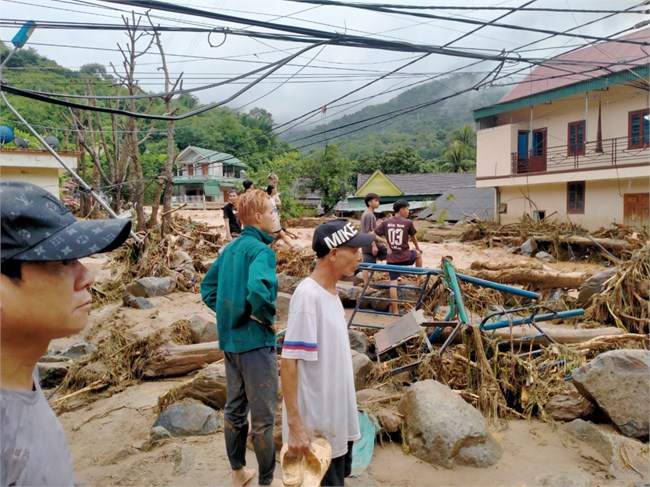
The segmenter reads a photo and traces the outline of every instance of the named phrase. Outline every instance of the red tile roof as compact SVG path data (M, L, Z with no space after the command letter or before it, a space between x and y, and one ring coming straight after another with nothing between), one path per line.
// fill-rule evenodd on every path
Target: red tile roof
M650 28L645 28L611 41L596 44L553 58L538 66L520 83L502 98L499 103L510 101L594 78L631 68L648 64L650 49ZM646 45L623 43L619 40L626 40L645 41Z

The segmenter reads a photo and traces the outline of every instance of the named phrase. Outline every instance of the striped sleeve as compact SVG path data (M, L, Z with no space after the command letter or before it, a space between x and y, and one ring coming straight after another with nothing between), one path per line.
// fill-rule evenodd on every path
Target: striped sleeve
M287 325L287 330L282 348L282 358L310 361L318 361L318 355L317 323L316 316L312 313L301 311L296 312L290 312Z

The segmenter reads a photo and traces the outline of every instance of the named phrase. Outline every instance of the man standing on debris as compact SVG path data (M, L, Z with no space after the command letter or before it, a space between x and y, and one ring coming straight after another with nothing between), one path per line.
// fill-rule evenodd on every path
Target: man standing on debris
M235 207L238 197L237 190L233 188L229 192L229 202L223 207L223 211L226 234L226 241L230 242L233 238L237 238L241 232L241 224L237 215L237 211Z
M394 215L393 217L380 223L375 229L375 233L381 236L385 236L390 250L387 259L387 264L393 265L408 266L415 264L416 267L422 267L422 255L416 235L417 232L412 221L408 219L409 213L409 203L405 200L397 200L393 205ZM390 284L391 312L395 314L399 314L397 287L400 272L389 272ZM414 250L409 249L409 238L416 249Z
M50 340L78 333L87 325L92 299L90 290L95 278L78 259L97 253L107 252L120 246L129 235L131 220L125 219L77 221L64 205L50 193L33 184L14 181L2 181L0 187L1 236L0 315L0 430L1 434L0 485L26 486L39 485L74 486L72 458L63 430L40 388L36 363L46 353Z
M363 198L367 208L363 213L361 217L361 229L362 233L367 233L375 235L374 231L377 224L374 212L378 207L380 203L380 197L375 193L369 193ZM386 245L386 241L382 238L376 237L374 241L370 245L363 248L362 253L363 256L362 261L365 263L375 263L379 260L382 261L386 260L388 250ZM368 284L369 272L367 269L362 272L364 284Z
M278 363L275 345L275 305L278 288L275 253L268 246L274 239L273 235L279 230L279 222L270 197L262 190L253 190L239 196L236 206L240 220L244 227L239 237L226 247L205 275L201 285L202 301L216 313L220 349L224 352L227 386L227 396L224 411L226 448L232 471L232 481L234 486L243 486L255 476L255 470L246 468L246 443L249 430L248 413L251 412L253 445L259 468L258 485L280 485L273 478L275 466L275 450L273 440L273 426L278 403Z
M317 254L317 263L311 275L299 284L290 302L288 324L282 351L282 390L284 399L283 416L283 441L289 445L287 454L296 459L308 452L311 440L320 435L330 442L332 449L332 462L322 481L321 486L343 486L345 477L350 475L352 460L352 443L360 437L352 363L346 317L336 289L336 283L341 277L353 275L359 262L359 248L371 244L375 235L359 233L348 220L336 219L316 227L311 247Z

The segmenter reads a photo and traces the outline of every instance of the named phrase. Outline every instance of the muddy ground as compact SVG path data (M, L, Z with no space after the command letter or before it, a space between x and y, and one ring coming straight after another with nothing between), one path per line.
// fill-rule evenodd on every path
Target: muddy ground
M90 486L126 485L131 486L214 486L229 485L230 474L222 432L204 437L174 438L148 452L141 448L157 415L156 406L158 397L187 378L134 383L110 394L99 392L89 401L80 398L73 410L61 413L60 418L69 439L75 464L77 483ZM640 475L633 471L611 475L597 452L566 434L561 424L551 424L534 421L514 420L492 425L494 436L505 452L497 465L484 469L457 467L452 470L437 468L403 453L400 443L393 443L387 438L382 445L377 445L371 465L361 477L348 481L351 486L491 486L578 485L582 486L637 485L650 481L647 469ZM151 310L130 309L114 303L92 311L89 324L79 335L52 342L52 348L62 349L82 339L95 343L114 329L145 335L179 320L197 314L213 320L214 314L202 304L198 293L177 292L163 297L150 298L156 307ZM457 270L467 269L475 260L503 262L514 260L524 262L530 258L510 254L502 249L489 249L479 245L450 241L442 244L422 244L425 267L438 267L442 256L452 255ZM110 257L86 258L85 263L95 271L99 280L110 277ZM564 271L585 270L591 274L605 268L599 264L562 262L548 266ZM185 212L194 219L205 221L219 229L223 222L220 212ZM309 247L312 228L297 228L300 246ZM190 466L186 471L175 470L175 465L182 456ZM254 454L248 451L249 465L255 465ZM279 464L275 476L280 477Z

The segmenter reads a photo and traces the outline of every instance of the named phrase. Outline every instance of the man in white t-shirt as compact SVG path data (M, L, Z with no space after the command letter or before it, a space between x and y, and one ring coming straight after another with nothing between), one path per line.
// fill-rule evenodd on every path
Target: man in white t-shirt
M348 220L338 219L320 225L314 232L312 247L317 255L317 263L311 275L300 283L291 299L287 329L282 350L281 380L284 401L283 414L283 442L288 443L288 455L299 457L308 452L311 440L320 435L328 440L332 448L332 462L321 482L321 486L343 486L345 477L350 475L352 462L352 443L360 437L352 363L346 317L336 289L336 282L344 276L353 275L360 260L360 248L369 245L376 237L372 234L361 234Z

